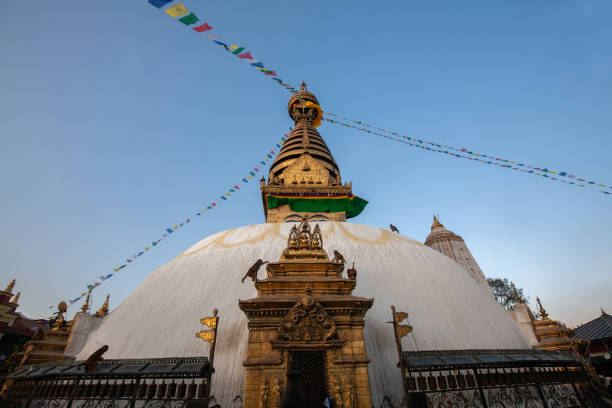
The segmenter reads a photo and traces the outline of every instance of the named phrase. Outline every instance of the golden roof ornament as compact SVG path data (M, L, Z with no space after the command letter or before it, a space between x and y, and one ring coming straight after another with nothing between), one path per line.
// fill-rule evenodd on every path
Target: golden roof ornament
M95 314L96 316L101 317L105 317L109 312L109 302L110 294L108 294L105 301L101 307Z
M12 291L15 285L16 281L16 279L13 279L8 285L4 291L12 294Z
M10 302L10 303L17 304L18 304L18 303L20 296L21 292L18 292Z
M86 300L82 306L81 311L82 312L87 314L90 308L90 304L89 306L91 294L91 289L88 293Z
M549 316L543 307L540 301L539 297L536 297L536 301L538 306L538 311L542 320L550 319L549 318Z
M433 223L431 227L432 232L435 228L440 227L444 228L443 223L442 225L439 221L439 216L433 215Z
M298 227L295 224L290 230L287 242L287 247L283 252L281 256L281 261L314 258L328 260L328 256L323 247L323 240L320 228L317 223L312 231L306 218L303 218Z
M520 296L513 282L511 282L512 298L513 301L517 303L524 303L523 299Z
M58 315L54 323L53 324L52 330L56 331L65 326L65 319L64 315L69 307L65 301L61 301L58 305Z

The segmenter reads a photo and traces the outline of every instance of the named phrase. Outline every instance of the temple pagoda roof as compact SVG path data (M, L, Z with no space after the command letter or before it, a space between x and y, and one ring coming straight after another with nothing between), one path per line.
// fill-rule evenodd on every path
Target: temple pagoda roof
M612 337L612 317L602 309L602 314L597 318L575 328L575 338L582 340L597 340Z

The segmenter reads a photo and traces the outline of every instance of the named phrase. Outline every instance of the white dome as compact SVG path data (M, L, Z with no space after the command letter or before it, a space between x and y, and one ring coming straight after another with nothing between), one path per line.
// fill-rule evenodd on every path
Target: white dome
M391 325L386 323L391 319L391 304L410 314L409 320L415 331L403 339L404 350L528 348L520 330L489 293L483 290L461 266L445 256L410 238L381 229L357 224L337 222L322 222L323 244L328 253L337 250L345 256L348 264L354 262L358 273L354 295L376 299L372 308L366 315L365 338L373 405L379 407L385 394L398 403L402 397L397 351ZM100 327L91 334L76 359L83 360L105 343L110 346L105 358L123 358L208 356L208 345L194 335L201 329L200 318L210 315L214 307L219 309L219 325L212 393L222 406L230 406L234 396L243 394L245 373L242 363L246 359L247 331L246 317L238 307L238 299L249 299L258 295L250 279L241 284L240 280L250 265L258 258L275 262L286 245L289 230L293 224L261 224L231 229L205 238L147 277L137 289L104 319ZM262 267L259 275L262 279L265 273Z

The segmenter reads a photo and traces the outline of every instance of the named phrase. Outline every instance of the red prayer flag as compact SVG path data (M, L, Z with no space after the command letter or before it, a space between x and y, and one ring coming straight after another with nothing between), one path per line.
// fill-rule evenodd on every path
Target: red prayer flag
M214 27L212 27L207 23L205 21L205 23L197 27L195 27L192 29L198 32L203 32L211 30Z
M254 59L250 53L251 52L248 52L238 55L239 58L246 59Z
M264 74L267 75L276 76L276 75L275 71L272 71Z

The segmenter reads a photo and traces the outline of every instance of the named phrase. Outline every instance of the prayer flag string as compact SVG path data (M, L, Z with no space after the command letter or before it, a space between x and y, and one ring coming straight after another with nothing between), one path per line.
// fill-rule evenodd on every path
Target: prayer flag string
M325 122L331 123L358 130L409 145L413 147L448 155L473 161L477 161L489 165L493 165L521 172L543 177L553 181L556 181L581 187L586 187L586 184L594 184L594 182L587 182L583 179L577 178L564 172L559 173L545 169L541 169L515 162L512 162L483 155L479 157L470 157L463 154L442 149L450 149L464 153L462 150L457 150L445 145L440 145L391 132L379 133L374 131L359 127L343 122L327 118L323 118ZM601 192L607 195L612 195L612 193L601 189ZM570 180L556 177L554 176L567 176ZM604 185L596 184L601 187L607 187ZM434 146L430 148L427 144ZM394 135L389 137L389 133ZM573 181L574 179L578 182Z
M101 275L97 281L86 285L87 290L72 299L69 299L69 304L71 305L77 302L93 290L135 261L138 258L146 253L183 227L190 223L191 218L187 218L182 222L167 228L166 228L159 239L153 240L128 258L119 265L113 268L113 272ZM286 133L254 168L251 170L237 183L232 186L217 199L208 203L195 213L195 216L199 216L213 209L239 191L242 186L246 184L262 170L268 163L280 150L287 137ZM54 307L50 305L50 310Z
M357 124L372 129L381 133L337 121L326 120L331 123L353 128L380 136L388 137L388 135L396 136L396 140L419 148L494 165L548 178L552 180L583 187L591 185L602 188L601 192L608 195L612 195L612 185L601 184L591 180L573 175L565 171L550 170L545 167L538 167L504 159L494 156L477 153L468 148L457 148L442 144L410 137L388 130L372 126L362 121L353 120L330 112L324 112L324 114ZM279 85L283 87L293 94L299 91L278 77L275 70L264 67L263 63L253 57L252 53L243 46L232 44L222 40L217 35L209 34L204 35L213 42L259 71L268 76ZM166 9L165 13L175 18L187 26L193 25L201 21L180 2ZM150 4L160 9L174 0L147 0ZM192 29L200 33L214 29L208 23L204 23ZM451 152L443 149L448 149L458 153Z

